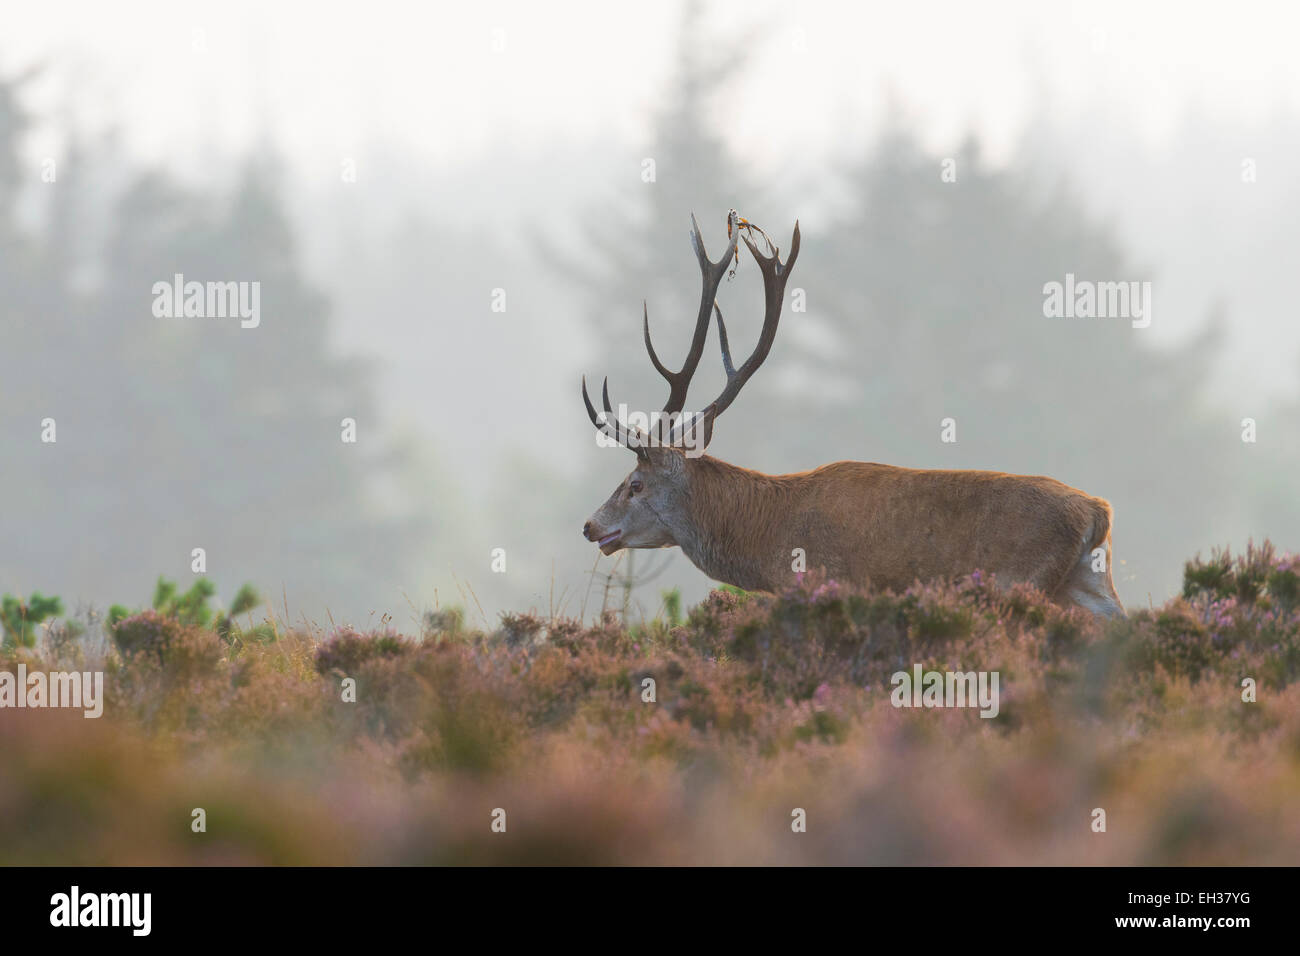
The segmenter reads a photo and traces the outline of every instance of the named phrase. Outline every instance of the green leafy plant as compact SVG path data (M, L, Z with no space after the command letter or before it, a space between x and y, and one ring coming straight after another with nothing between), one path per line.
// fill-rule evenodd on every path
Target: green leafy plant
M176 583L160 576L156 585L151 608L157 618L173 621L184 627L211 628L226 641L237 640L234 618L250 611L259 604L261 599L255 588L248 584L241 586L226 612L217 612L208 605L217 587L207 578L199 578L188 591L181 593ZM116 636L119 625L129 617L140 615L139 611L133 612L123 605L115 604L109 609L108 620L109 626ZM250 635L259 640L275 639L273 629L265 625L260 625L239 633L244 639Z
M15 646L33 647L36 639L36 626L47 619L61 615L63 611L62 602L57 596L45 597L38 592L34 592L28 602L6 594L0 604L0 623L3 627L3 646L7 648Z
M1185 563L1184 570L1183 596L1189 599L1202 595L1223 599L1233 597L1247 603L1254 602L1267 592L1274 591L1285 600L1290 597L1292 584L1287 575L1293 572L1294 560L1286 555L1279 557L1270 541L1258 546L1249 540L1245 553L1233 555L1229 548L1213 549L1209 560L1202 560L1199 556Z
M683 623L682 604L681 594L679 588L674 588L663 591L661 595L667 623L670 628L679 626Z

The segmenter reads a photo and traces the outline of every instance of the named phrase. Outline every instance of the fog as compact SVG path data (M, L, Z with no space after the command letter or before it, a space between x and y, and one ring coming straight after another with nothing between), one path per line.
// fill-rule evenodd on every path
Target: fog
M288 619L406 625L429 609L456 606L483 624L507 610L591 616L605 606L653 616L668 587L697 602L713 584L676 550L602 559L578 529L634 464L628 451L598 448L578 387L608 375L614 401L656 410L666 395L640 341L643 299L662 358L676 368L689 343L700 279L687 234L693 212L716 258L733 206L785 248L798 219L804 243L792 280L807 308L787 311L768 361L718 424L710 454L764 472L792 472L841 459L1051 475L1113 503L1116 587L1130 607L1176 593L1187 557L1255 537L1293 550L1300 539L1300 330L1292 287L1300 241L1300 77L1286 5L956 4L401 5L84 3L15 8L0 39L0 492L0 594L59 593L70 608L147 603L158 575L187 582L200 559L225 600L249 581ZM1150 321L1046 316L1044 286L1065 279L1150 284ZM257 285L258 317L160 314L158 286L175 279ZM736 355L749 354L762 318L759 273L745 254L720 295ZM724 379L712 331L687 408L716 396Z

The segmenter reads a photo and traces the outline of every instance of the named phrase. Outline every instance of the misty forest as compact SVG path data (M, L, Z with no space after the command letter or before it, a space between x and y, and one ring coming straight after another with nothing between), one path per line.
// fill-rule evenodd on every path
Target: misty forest
M632 862L1227 863L1295 860L1300 745L1300 346L1292 285L1300 236L1300 112L1240 122L1190 103L1160 144L1144 138L1133 114L1068 110L1028 80L1026 119L1009 149L973 118L966 132L937 140L901 87L871 91L883 119L868 128L846 111L834 144L801 142L775 106L764 140L737 133L736 110L788 80L754 66L762 31L722 31L687 2L654 94L598 135L517 136L489 119L482 150L458 149L454 126L439 161L405 149L398 129L305 175L294 148L303 132L253 96L253 143L177 143L187 162L160 162L134 151L111 112L95 119L49 92L55 65L0 60L0 615L2 672L56 665L106 671L104 721L26 711L0 714L0 860L45 863ZM700 290L690 216L717 257L733 207L784 246L798 220L803 243L773 351L716 431L709 455L775 475L842 460L1051 476L1112 503L1114 583L1130 617L1100 624L1024 588L998 592L979 576L866 592L816 574L773 596L712 582L676 549L600 553L581 529L636 461L626 450L599 446L579 394L583 376L637 408L659 408L664 390L641 341L643 301L660 355L674 367L687 352ZM950 711L927 721L889 705L889 674L910 663L999 669L1004 698L996 721ZM1150 282L1149 323L1048 315L1045 286L1068 280ZM748 355L763 320L762 283L744 249L718 294L736 354ZM186 316L167 289L183 280L259 283L258 318ZM725 379L713 330L690 398L707 401ZM824 823L806 843L788 844L789 806L807 806ZM1125 823L1124 838L1092 840L1085 814L1100 804ZM491 842L485 808L509 805L521 843ZM189 831L194 787L204 788L212 839L199 847ZM427 93L439 102L470 94L450 82ZM339 682L353 679L359 696L340 706Z

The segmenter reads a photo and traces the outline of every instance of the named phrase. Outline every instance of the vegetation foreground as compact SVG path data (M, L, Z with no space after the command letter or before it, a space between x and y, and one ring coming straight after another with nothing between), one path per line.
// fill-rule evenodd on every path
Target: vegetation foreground
M661 619L631 627L609 614L597 625L508 615L493 634L468 629L456 612L432 613L419 634L286 627L272 618L252 625L254 595L246 589L223 616L207 610L207 581L184 594L162 581L152 608L133 613L117 606L101 621L61 621L56 598L6 599L0 670L104 670L104 716L88 720L77 710L0 709L0 862L8 864L1295 864L1300 851L1300 563L1265 546L1187 563L1183 597L1104 626L1024 589L1000 592L981 576L894 593L854 593L815 579L775 598L717 590L682 621L671 598ZM891 702L891 675L919 664L926 670L999 672L1000 712L988 720L973 709L897 708Z

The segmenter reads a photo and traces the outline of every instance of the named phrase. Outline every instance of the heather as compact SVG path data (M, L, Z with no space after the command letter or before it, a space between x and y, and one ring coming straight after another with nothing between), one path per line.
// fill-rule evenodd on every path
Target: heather
M684 613L672 594L656 619L625 621L610 613L592 623L521 612L477 630L452 608L431 612L408 628L359 629L282 621L248 587L223 611L205 582L184 592L161 580L149 607L65 616L51 598L9 599L0 669L104 670L104 717L57 710L0 710L0 862L114 864L765 864L1293 864L1300 851L1300 560L1265 545L1188 561L1181 596L1104 625L1024 587L1004 591L982 574L893 593L855 590L810 574L784 594L755 596L721 588ZM891 703L891 675L919 664L926 670L999 672L999 716L984 720L972 709L900 709ZM806 813L806 832L791 832L794 809ZM206 813L206 832L190 828L195 807ZM1093 831L1094 809L1105 810L1106 832ZM497 810L505 810L505 833L491 827Z

